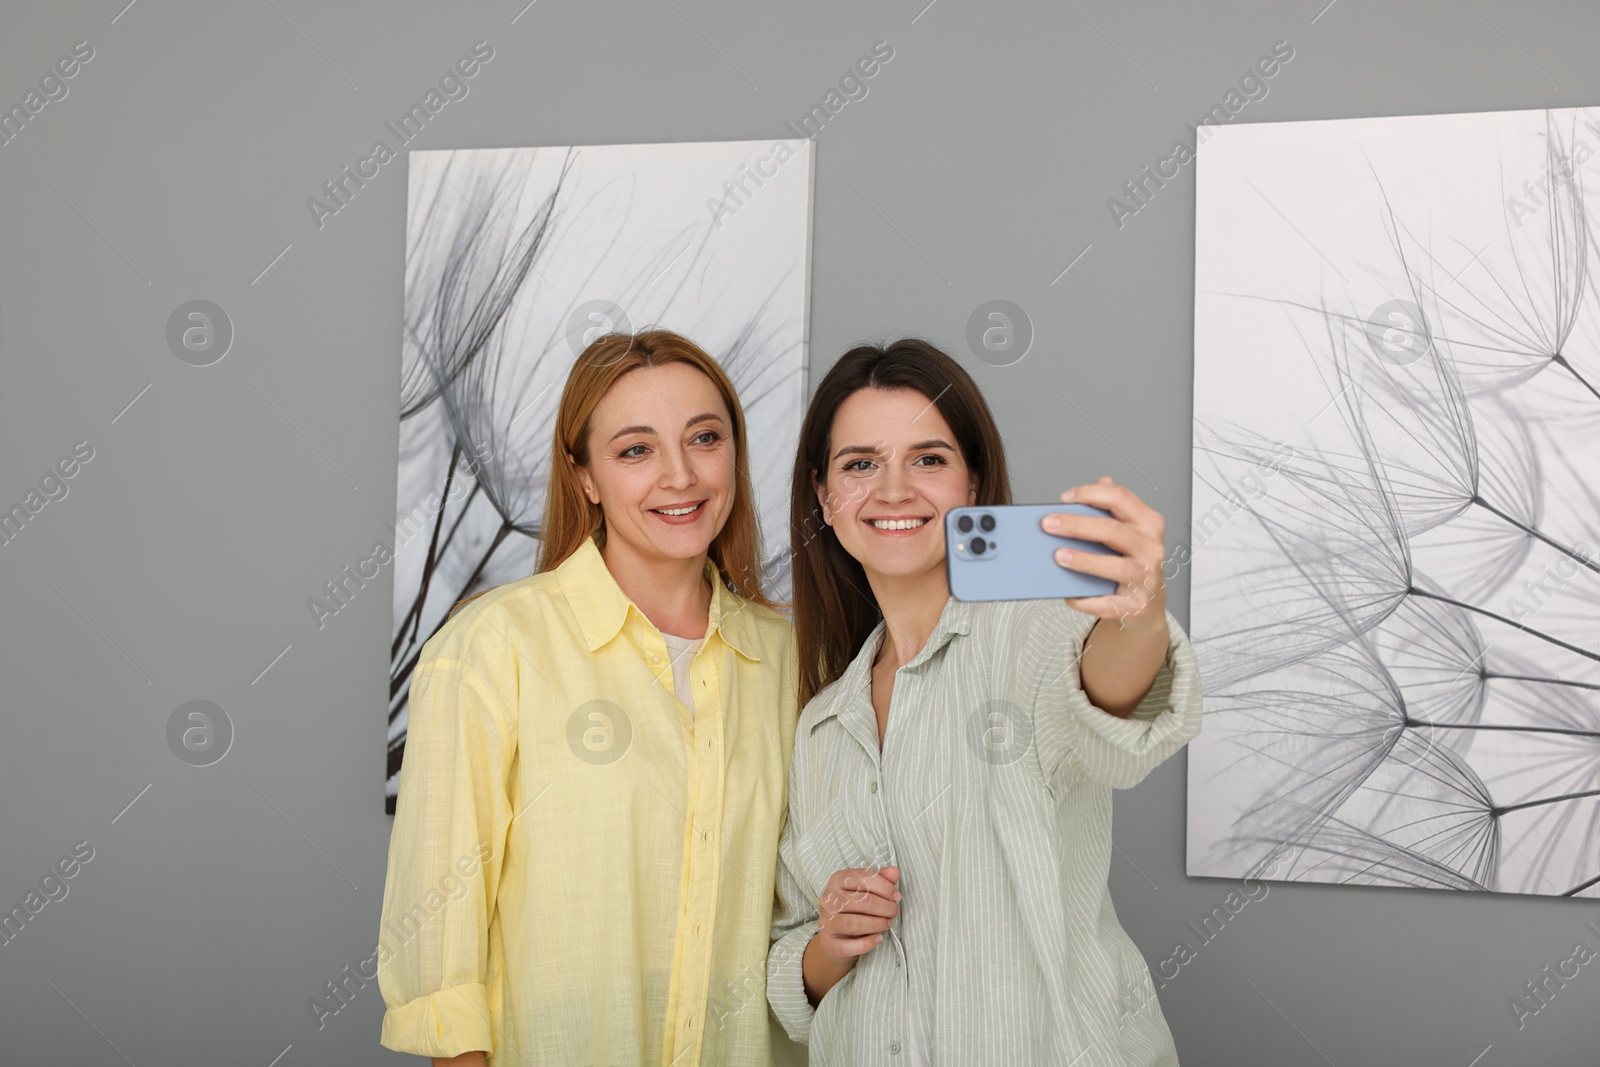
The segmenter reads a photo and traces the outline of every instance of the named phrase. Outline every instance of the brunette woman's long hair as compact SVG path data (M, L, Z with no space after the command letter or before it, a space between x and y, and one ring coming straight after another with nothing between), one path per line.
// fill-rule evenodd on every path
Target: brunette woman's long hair
M707 551L726 583L740 597L773 608L762 587L762 538L753 503L745 416L734 386L717 361L689 339L669 330L655 329L632 334L607 334L588 345L570 370L558 405L550 461L550 473L535 574L557 568L591 536L603 547L606 531L602 509L586 497L568 453L579 467L590 463L589 441L593 412L613 384L627 373L643 368L683 362L704 373L714 383L728 410L735 453L735 487L730 515ZM478 595L459 601L452 614Z
M792 481L791 506L794 609L797 631L801 707L842 674L882 616L861 565L845 550L824 518L816 490L826 484L834 416L846 399L862 389L914 389L942 414L971 473L976 476L976 505L987 506L1010 504L1011 492L1001 436L992 414L975 382L955 360L923 339L905 338L886 345L862 344L845 353L825 375L812 398L803 421Z

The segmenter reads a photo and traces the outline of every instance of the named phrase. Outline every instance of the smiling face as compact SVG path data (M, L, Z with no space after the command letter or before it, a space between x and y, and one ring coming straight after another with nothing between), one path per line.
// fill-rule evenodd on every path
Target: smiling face
M931 399L917 390L865 388L853 393L839 406L831 427L827 470L819 473L817 492L824 516L844 549L861 564L869 580L916 580L944 570L945 546L943 515L952 508L976 504L976 479L969 470L952 431Z
M589 463L576 469L587 498L600 505L605 518L607 552L622 551L645 561L691 559L706 552L732 511L736 483L735 448L729 411L712 379L688 363L674 362L629 371L616 381L596 406L590 422Z

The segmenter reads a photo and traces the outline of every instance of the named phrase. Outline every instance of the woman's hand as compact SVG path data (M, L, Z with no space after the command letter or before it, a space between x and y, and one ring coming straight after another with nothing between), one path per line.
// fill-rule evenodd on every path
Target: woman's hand
M1079 666L1079 683L1092 704L1115 717L1127 718L1149 692L1170 643L1163 570L1164 550L1164 519L1126 487L1115 484L1109 476L1102 476L1095 484L1076 487L1062 494L1061 501L1084 503L1111 511L1111 517L1051 514L1042 520L1046 531L1105 544L1122 556L1058 549L1056 557L1061 566L1115 580L1118 584L1114 594L1083 598L1064 598L1069 606L1104 620L1116 618L1119 625L1113 629L1096 623L1085 640Z
M900 894L896 887L899 875L897 867L885 867L880 869L862 868L838 870L831 876L819 900L819 930L806 947L802 959L802 973L806 991L814 1006L854 966L860 957L878 945L898 913Z
M1083 503L1111 511L1110 517L1058 513L1044 516L1043 527L1050 533L1103 543L1121 555L1117 556L1058 548L1055 560L1064 567L1117 581L1117 591L1107 595L1064 599L1068 606L1103 619L1117 618L1122 629L1165 628L1166 593L1163 574L1164 548L1164 518L1127 487L1116 484L1110 476L1102 476L1096 483L1072 488L1060 495L1063 502Z

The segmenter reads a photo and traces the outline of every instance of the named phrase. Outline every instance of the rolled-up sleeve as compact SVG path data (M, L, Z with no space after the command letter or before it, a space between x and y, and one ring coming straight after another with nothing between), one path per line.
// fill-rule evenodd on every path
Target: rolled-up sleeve
M805 992L802 965L804 950L819 928L818 901L804 890L799 880L797 791L794 784L798 776L797 769L791 769L789 805L780 839L775 885L775 899L767 970L766 993L773 1013L793 1041L808 1045L814 1011ZM800 758L800 741L797 737L796 760Z
M387 1009L382 1021L381 1043L394 1051L441 1058L494 1048L488 992L489 923L494 911L511 812L509 772L514 759L515 679L491 645L502 639L463 620L450 622L423 649L410 685L407 739L388 854L380 936L378 982ZM482 646L472 643L473 633L484 633Z
M1202 693L1197 660L1189 638L1169 610L1165 614L1169 632L1169 648L1148 693L1126 718L1115 716L1093 704L1082 686L1080 667L1084 641L1098 619L1059 602L1041 602L1045 607L1035 613L1029 656L1042 666L1034 706L1034 729L1041 769L1051 788L1060 789L1078 774L1113 788L1131 788L1201 731Z

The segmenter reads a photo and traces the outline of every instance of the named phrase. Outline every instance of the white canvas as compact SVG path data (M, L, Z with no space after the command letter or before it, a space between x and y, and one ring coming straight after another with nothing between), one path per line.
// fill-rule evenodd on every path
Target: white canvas
M408 685L417 654L457 601L471 592L528 576L535 566L556 407L568 370L588 340L612 329L666 328L684 334L722 362L739 393L747 417L752 477L765 544L764 573L768 595L788 599L788 483L804 401L812 186L811 142L793 140L410 152L405 281L406 334L403 354L394 562L394 609L386 807L392 813L405 734Z
M1259 124L1216 128L1198 151L1197 180L1193 530L1178 559L1192 568L1191 628L1207 693L1204 729L1189 746L1187 868L1189 874L1446 889L1600 898L1600 271L1600 109L1581 109Z

